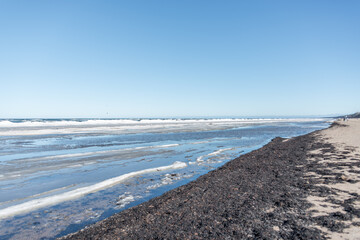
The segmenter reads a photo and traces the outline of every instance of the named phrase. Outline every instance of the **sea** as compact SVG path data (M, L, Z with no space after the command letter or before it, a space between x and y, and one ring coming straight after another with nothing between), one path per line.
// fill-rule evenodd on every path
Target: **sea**
M333 120L328 118L193 118L153 119L0 119L0 239L53 239L79 230L91 224L148 200L189 182L239 156L261 147L276 137L290 138L328 127Z

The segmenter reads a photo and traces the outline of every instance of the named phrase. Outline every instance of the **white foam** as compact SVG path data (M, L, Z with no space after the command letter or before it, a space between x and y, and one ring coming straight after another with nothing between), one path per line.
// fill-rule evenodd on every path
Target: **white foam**
M143 119L139 120L129 119L91 119L83 121L67 120L63 119L63 120L52 121L44 120L28 120L20 122L12 122L8 120L4 120L0 121L0 127L47 127L70 126L86 126L109 125L121 125L158 124L162 124L166 123L170 124L175 123L175 124L182 123L207 123L230 122L272 122L287 121L291 122L296 121L296 122L311 121L323 121L325 118L217 118L219 119L214 118L212 119Z
M159 131L163 132L204 130L219 129L223 129L242 126L250 124L261 124L283 122L296 122L319 121L324 121L324 119L316 118L297 118L289 119L283 118L263 119L260 118L256 119L152 119L134 120L128 119L106 120L98 120L76 121L69 120L49 121L35 121L13 122L6 120L0 121L0 136L32 135L78 133L110 133L117 134L125 133L148 132Z
M111 187L124 181L135 176L148 173L168 170L173 169L178 169L183 168L187 166L187 164L183 162L174 162L172 165L165 166L137 171L121 175L95 184L90 186L80 188L70 191L56 195L33 200L3 209L0 210L0 219L3 219L12 216L28 212L37 209L49 206L55 205L62 202L79 198L85 195L92 193Z
M7 120L1 121L0 122L0 127L48 127L69 126L84 126L105 125L127 124L137 124L140 122L139 121L127 119L109 120L98 120L92 119L94 120L78 121L69 120L47 121L43 121L31 120L20 122L12 122Z

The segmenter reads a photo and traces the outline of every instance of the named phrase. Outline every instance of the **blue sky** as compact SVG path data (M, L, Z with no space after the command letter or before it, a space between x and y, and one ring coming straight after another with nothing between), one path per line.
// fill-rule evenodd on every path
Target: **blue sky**
M192 1L157 1L32 1L0 0L0 118L67 117L149 117L236 116L323 115L360 111L360 1L278 1Z

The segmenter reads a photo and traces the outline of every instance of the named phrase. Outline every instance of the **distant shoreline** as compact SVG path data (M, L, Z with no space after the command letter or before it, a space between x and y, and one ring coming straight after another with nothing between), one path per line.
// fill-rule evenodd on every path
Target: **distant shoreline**
M360 155L358 149L347 146L348 150L344 151L324 137L329 131L342 132L345 128L337 123L328 129L289 139L277 138L262 148L234 159L218 169L200 177L196 180L166 193L149 201L124 211L73 234L63 237L62 239L129 239L180 238L187 239L222 238L229 237L234 239L257 238L281 238L290 239L297 236L309 239L321 239L332 234L345 234L348 229L352 230L358 222L350 220L359 217L360 210L356 208L356 201L352 197L355 193L342 202L337 202L339 211L324 212L316 205L319 201L325 204L337 204L328 199L333 191L333 184L356 184L358 180L349 181L350 177L335 171L344 163L335 161L325 166L320 159L329 158L350 159L351 165L359 167L360 161ZM325 177L324 170L329 176ZM313 172L319 176L312 176Z
M324 115L326 116L320 115L291 115L287 116L217 116L203 117L199 116L191 117L89 117L91 118L85 117L77 117L73 118L69 117L62 118L50 117L33 117L35 118L29 117L0 118L0 122L3 121L10 121L16 123L28 121L38 122L45 121L51 121L49 122L58 121L77 121L100 120L131 120L135 121L148 120L200 120L204 119L209 120L215 120L220 119L218 120L230 119L234 120L241 119L245 120L262 119L308 119L321 118L325 119L330 118L342 118L337 115ZM345 114L341 116L346 116Z

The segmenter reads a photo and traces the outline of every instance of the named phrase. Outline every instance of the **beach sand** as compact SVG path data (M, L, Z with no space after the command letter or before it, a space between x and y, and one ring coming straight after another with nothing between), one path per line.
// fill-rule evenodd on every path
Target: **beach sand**
M351 119L334 123L331 128L290 139L276 138L262 148L241 156L190 183L170 191L161 196L122 212L73 234L63 237L63 239L249 239L359 239L360 233L360 176L360 120Z
M325 226L315 224L314 226L323 231L329 239L360 239L360 170L360 119L350 119L347 121L338 121L335 126L319 132L315 134L317 142L321 144L328 143L332 146L324 146L310 152L309 162L315 162L318 166L318 171L308 172L307 176L317 180L316 186L328 188L328 194L321 194L315 191L307 197L307 200L314 205L308 210L312 216L321 217L337 216L337 219L333 219L330 224L339 225L341 231L333 231Z

